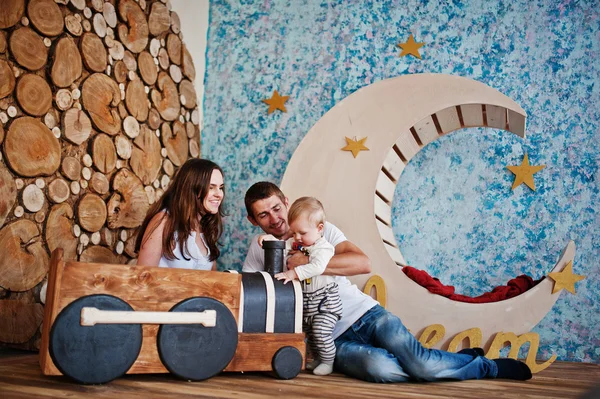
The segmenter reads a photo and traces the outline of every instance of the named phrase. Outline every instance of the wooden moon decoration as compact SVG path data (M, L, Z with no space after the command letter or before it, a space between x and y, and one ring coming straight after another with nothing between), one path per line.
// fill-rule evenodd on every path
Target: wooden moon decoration
M19 80L16 87L16 97L22 109L27 113L34 116L41 116L45 114L52 105L52 92L46 80L39 76L34 74L24 74Z
M1 6L0 19L0 29L4 29L9 28L13 26L19 22L24 13L25 9L25 0L2 0Z
M406 164L421 148L444 134L468 126L484 126L505 129L524 138L526 113L512 100L491 87L467 78L440 74L412 74L378 82L353 93L327 112L303 139L289 162L281 187L291 200L307 195L319 197L328 213L328 217L370 257L372 268L371 274L351 278L361 288L372 274L379 274L389 287L387 294L388 310L399 316L407 327L417 336L428 325L443 324L447 332L444 339L438 343L437 347L447 347L451 338L468 327L478 326L482 330L484 346L488 346L497 332L502 330L520 334L530 331L547 313L558 298L558 294L551 294L552 282L546 279L532 289L516 297L495 303L477 304L458 302L433 294L407 277L400 268L405 262L395 243L391 227L391 205L396 183ZM365 131L369 132L369 152L360 154L360 163L340 150L345 136L363 137ZM576 246L570 241L561 255L553 270L562 270L574 256ZM307 181L309 177L317 174L327 169L328 179ZM411 134L411 129L416 133L419 141ZM488 118L482 118L485 109ZM406 307L406 303L419 304Z
M55 48L54 59L51 70L51 78L55 85L62 88L68 87L77 79L82 75L82 62L80 53L73 39L68 36L65 36L59 40Z
M23 219L5 226L0 231L0 246L3 250L3 254L0 258L0 286L13 291L27 291L39 283L43 279L47 272L49 264L49 257L43 245L38 227L34 222Z
M180 164L199 150L197 97L193 89L195 71L191 56L182 41L179 19L165 0L0 0L0 140L0 246L3 255L0 260L0 326L0 346L6 343L28 350L39 348L38 307L40 283L45 278L49 252L62 247L65 260L97 261L126 264L136 255L132 246L134 234L130 229L139 227L150 205L164 190ZM174 130L160 140L160 128L165 122ZM188 139L189 130L195 132L195 139Z
M6 135L4 143L4 150L9 166L19 175L28 177L43 176L48 176L54 173L59 168L61 159L61 151L59 142L49 129L40 121L31 117L22 117L13 121Z
M64 22L62 12L54 0L30 0L27 9L28 16L31 22L36 29L44 35L49 36L56 36L62 33L64 28Z
M4 60L0 60L0 98L3 98L7 96L12 93L15 86L15 78L13 72L8 63Z
M144 12L137 3L132 0L120 0L118 6L119 14L122 20L127 22L118 26L118 31L119 37L124 45L131 51L135 53L138 53L144 50L148 41L148 24Z
M121 124L121 119L116 108L121 100L120 90L116 82L104 74L99 73L95 73L85 80L82 90L82 98L84 107L88 111L95 126L102 131L111 135L115 135L120 132Z
M47 62L48 50L40 36L31 29L27 27L22 27L13 32L9 40L10 50L18 63L25 68L30 70L35 71L45 66Z

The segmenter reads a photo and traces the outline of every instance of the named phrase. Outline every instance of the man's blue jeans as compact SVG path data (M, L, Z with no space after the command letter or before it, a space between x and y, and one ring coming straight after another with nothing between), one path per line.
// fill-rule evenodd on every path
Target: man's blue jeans
M335 369L351 377L371 382L431 381L446 379L461 380L469 379L494 378L498 372L497 365L492 361L484 357L475 357L465 354L452 353L435 349L425 349L406 328L399 318L378 305L367 312L340 336L335 341L337 352L335 362Z

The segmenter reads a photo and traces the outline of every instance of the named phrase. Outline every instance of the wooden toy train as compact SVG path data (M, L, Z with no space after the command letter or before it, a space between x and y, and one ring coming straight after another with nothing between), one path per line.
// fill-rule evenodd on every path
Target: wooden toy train
M61 248L53 252L50 267L40 354L40 365L44 375L66 375L80 383L89 384L105 383L126 374L155 373L170 373L187 380L204 380L224 371L272 371L278 378L287 379L295 377L304 366L305 343L302 331L302 293L299 283L285 285L266 272L241 274L152 267L87 263L64 261Z

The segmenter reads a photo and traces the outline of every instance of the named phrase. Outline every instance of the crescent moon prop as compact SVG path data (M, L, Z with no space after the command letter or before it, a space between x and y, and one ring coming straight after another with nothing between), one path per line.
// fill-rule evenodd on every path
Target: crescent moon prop
M443 324L447 335L435 346L445 348L457 333L473 327L481 328L484 347L488 348L497 332L506 331L522 334L531 330L550 310L558 298L559 293L552 294L552 282L546 279L533 288L516 297L495 303L475 304L459 302L431 293L407 277L400 268L406 263L396 244L392 230L391 209L396 183L409 160L426 145L444 134L466 127L490 127L506 130L525 138L526 113L517 103L489 86L467 78L440 74L412 74L381 81L365 87L350 95L330 110L311 128L294 153L285 172L281 187L291 200L307 195L315 196L322 201L329 219L369 256L373 274L378 274L387 282L388 310L399 316L415 336L430 324ZM340 150L344 143L344 137L368 137L369 151L361 152L357 159ZM575 244L569 242L552 271L561 271L575 255ZM370 275L351 277L353 282L362 287Z

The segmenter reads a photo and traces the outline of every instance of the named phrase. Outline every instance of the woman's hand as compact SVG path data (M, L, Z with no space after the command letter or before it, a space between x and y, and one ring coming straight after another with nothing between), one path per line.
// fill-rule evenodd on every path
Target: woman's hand
M284 284L286 284L291 281L298 278L296 272L293 270L288 270L288 271L276 274L274 277L278 280L284 280Z

